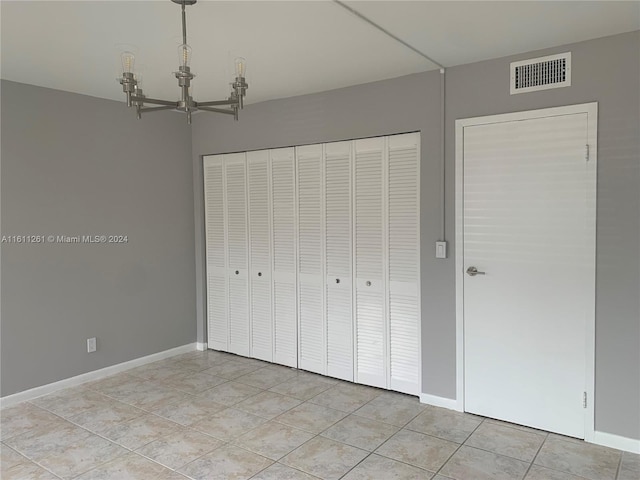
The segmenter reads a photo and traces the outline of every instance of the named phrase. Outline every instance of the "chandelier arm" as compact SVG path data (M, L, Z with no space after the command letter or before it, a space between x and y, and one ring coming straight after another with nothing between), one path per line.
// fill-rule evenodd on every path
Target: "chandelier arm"
M221 100L219 101L214 101L198 102L194 102L195 104L198 108L202 107L213 106L234 105L238 105L238 100Z
M178 106L178 102L172 101L168 101L159 99L155 99L146 97L140 97L132 94L131 99L133 101L139 101L145 103L170 106L170 107L175 108Z
M145 107L139 109L140 113L141 113L164 110L171 110L176 108L174 104L173 106L167 106L149 107Z
M197 106L198 110L206 111L210 112L226 114L233 115L235 114L235 110L219 109L220 108L207 107Z

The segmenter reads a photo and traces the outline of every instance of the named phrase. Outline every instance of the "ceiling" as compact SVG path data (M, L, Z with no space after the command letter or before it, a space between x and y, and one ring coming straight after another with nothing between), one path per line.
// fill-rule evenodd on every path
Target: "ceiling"
M436 65L395 40L333 1L201 1L187 9L188 42L193 49L192 71L196 74L193 97L200 101L226 98L233 75L233 59L240 55L247 59L248 103L321 91L436 69ZM3 79L122 101L123 94L115 79L119 74L119 54L123 44L134 45L137 51L136 66L142 73L144 93L155 98L178 99L178 86L172 72L177 69L177 45L181 43L180 7L168 0L156 1L1 1L1 75ZM495 2L473 1L346 1L347 5L434 60L447 67L640 29L640 1L515 1Z

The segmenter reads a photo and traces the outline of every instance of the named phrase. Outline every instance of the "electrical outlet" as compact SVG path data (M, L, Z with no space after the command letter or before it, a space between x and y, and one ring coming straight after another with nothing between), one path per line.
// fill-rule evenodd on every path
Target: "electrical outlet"
M97 347L97 343L96 338L97 337L87 338L87 352L90 353L95 352Z

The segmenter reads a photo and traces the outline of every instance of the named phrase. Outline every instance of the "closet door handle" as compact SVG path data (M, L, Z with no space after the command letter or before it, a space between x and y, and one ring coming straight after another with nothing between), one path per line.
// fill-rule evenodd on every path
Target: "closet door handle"
M262 274L261 272L258 272L258 275L259 277L263 275Z
M239 273L238 269L237 271L236 269L235 274L238 275Z
M340 279L338 278L336 278L336 283L339 284L340 283Z
M372 284L372 282L371 281L367 281L366 284L366 286L371 286Z

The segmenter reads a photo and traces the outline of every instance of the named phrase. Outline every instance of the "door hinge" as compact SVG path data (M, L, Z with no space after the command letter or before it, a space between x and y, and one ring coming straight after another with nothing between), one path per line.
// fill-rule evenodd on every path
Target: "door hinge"
M587 392L583 392L583 408L587 408Z
M586 144L585 147L585 160L588 161L589 161L590 157L589 146L589 144Z

